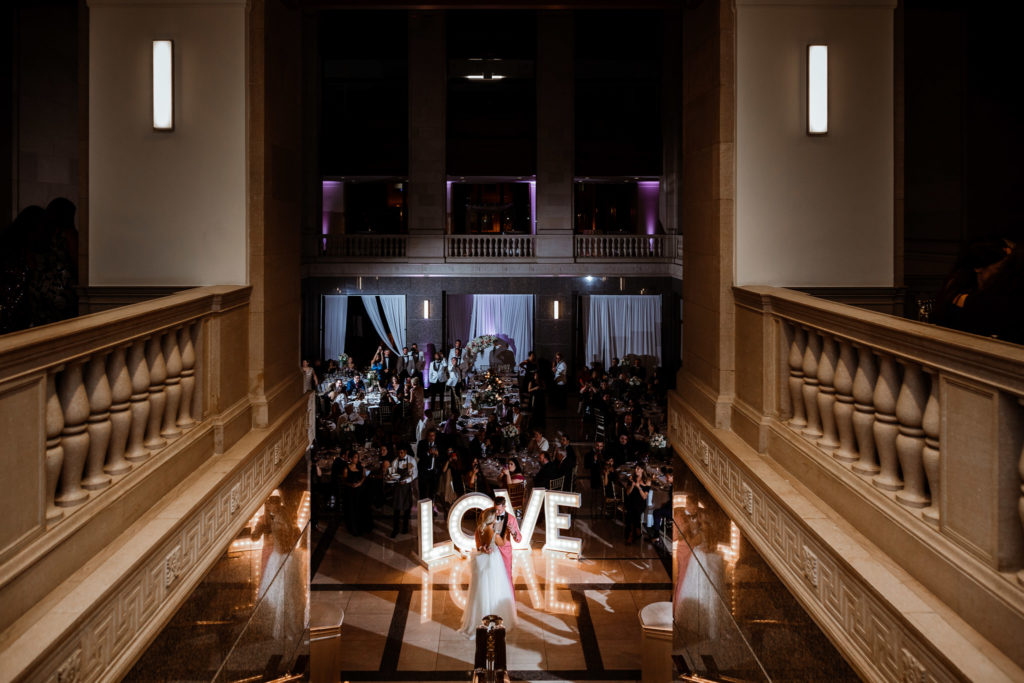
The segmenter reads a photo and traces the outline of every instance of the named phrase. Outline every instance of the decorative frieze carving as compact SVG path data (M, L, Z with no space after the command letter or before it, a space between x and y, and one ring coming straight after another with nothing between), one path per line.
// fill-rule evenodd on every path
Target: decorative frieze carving
M71 644L76 648L70 657L61 658L68 650L54 647L34 671L24 672L28 679L72 683L114 678L123 672L112 669L114 664L134 660L148 640L158 614L171 602L183 598L178 593L183 579L191 573L205 571L204 561L227 544L239 523L236 514L260 498L269 483L279 481L284 475L285 462L307 449L308 417L306 410L296 410L288 423L278 429L273 442L249 459L243 469L235 473L207 498L205 504L180 522L176 531L151 553L149 560L119 579L116 586L104 600L91 609L88 617L55 638L54 644ZM271 467L274 452L280 453L280 460Z
M673 443L718 501L740 501L749 518L738 518L738 523L789 586L810 598L813 613L818 621L828 621L835 632L845 634L845 654L863 666L874 667L876 678L918 683L959 679L962 675L948 667L939 654L930 655L931 644L915 631L859 576L849 569L839 556L821 544L809 527L716 445L711 435L677 407L670 406L670 421L678 420L681 428L674 434Z

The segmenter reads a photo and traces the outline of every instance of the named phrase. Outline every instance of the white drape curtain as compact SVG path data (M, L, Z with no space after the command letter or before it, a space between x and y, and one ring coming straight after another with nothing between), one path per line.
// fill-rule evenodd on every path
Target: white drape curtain
M622 358L629 354L652 357L661 365L661 296L593 295L589 299L589 312L585 356L587 363L597 360L603 362L605 369L609 366L612 357Z
M406 305L406 297L402 295L382 295L380 298L386 321L396 345L395 352L400 355L403 347L407 346Z
M347 325L348 295L326 295L324 303L324 345L325 359L337 359L339 354L345 351Z
M509 338L514 346L513 350L517 363L525 359L533 347L533 334L534 300L532 295L474 295L470 321L470 340L487 333Z
M362 301L374 328L381 340L396 354L401 355L401 349L405 344L406 334L405 295L383 295L379 297L387 322L387 326L381 317L377 304L378 295L362 295ZM391 338L394 338L395 346L391 342ZM388 334L389 328L391 333L390 339Z

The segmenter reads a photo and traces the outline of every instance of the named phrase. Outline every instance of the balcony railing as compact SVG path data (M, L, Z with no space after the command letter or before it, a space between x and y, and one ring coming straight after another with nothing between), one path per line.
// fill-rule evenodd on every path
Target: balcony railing
M475 260L506 259L532 259L535 255L535 238L531 235L447 235L445 239L445 260L458 259Z
M315 236L314 254L331 258L384 260L389 259L402 259L406 257L407 239L405 235L337 235Z
M838 304L788 290L765 287L736 288L736 335L747 348L736 356L737 402L733 429L769 452L809 452L822 468L838 477L851 489L920 538L948 541L999 573L1024 569L1024 487L1024 347L1008 344Z
M670 259L677 258L678 237L673 235L578 235L575 238L575 248L574 253L577 260L627 260Z
M72 556L79 545L67 542L87 524L92 530L82 548L115 537L153 502L154 485L146 479L157 467L160 491L170 490L192 469L187 463L207 456L214 422L235 419L224 412L246 399L248 377L238 349L246 349L249 287L218 286L193 289L162 298L0 337L0 422L3 426L4 475L8 483L0 545L0 604L14 605L32 591L45 592L46 582L59 582L61 572L48 572L45 581L35 580L28 591L18 588L21 572L62 544ZM17 615L0 608L0 629ZM76 560L70 558L63 569L70 573ZM111 515L109 508L116 503L123 509Z

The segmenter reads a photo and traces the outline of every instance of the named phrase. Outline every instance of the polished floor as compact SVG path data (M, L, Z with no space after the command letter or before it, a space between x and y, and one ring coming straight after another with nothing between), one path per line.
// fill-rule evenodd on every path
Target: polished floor
M508 664L513 680L569 680L634 681L639 679L641 634L638 611L648 603L671 600L671 568L650 542L624 544L622 523L590 512L587 499L567 535L582 538L584 550L580 559L541 550L545 535L542 527L534 535L534 549L515 552L513 571L519 615L519 625L508 635ZM380 515L370 536L353 537L332 521L313 533L311 600L337 603L345 612L341 680L408 681L466 680L473 666L474 644L457 632L467 592L468 561L455 558L446 565L427 570L413 560L416 538L406 533L390 540L390 517ZM434 523L437 540L447 537L439 516Z

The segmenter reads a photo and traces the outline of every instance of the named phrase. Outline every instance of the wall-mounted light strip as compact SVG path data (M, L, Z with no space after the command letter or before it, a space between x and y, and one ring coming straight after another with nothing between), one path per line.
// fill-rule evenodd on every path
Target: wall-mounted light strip
M558 300L554 300L553 305L553 319L558 320L560 316L560 305Z
M824 135L828 133L828 45L809 45L807 56L807 129L808 135Z
M429 313L430 303L428 299L423 299L423 319L429 319Z
M153 40L153 129L160 131L174 131L173 80L173 40Z

